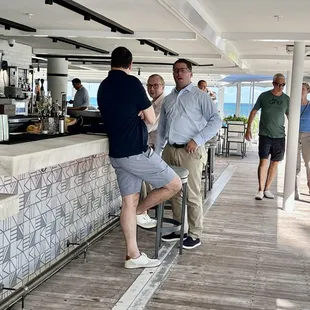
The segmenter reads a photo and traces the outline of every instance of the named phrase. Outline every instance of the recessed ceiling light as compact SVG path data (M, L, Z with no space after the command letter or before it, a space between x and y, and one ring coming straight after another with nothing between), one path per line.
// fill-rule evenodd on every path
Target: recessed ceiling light
M30 19L35 15L32 13L25 13L25 15L29 17Z
M275 18L278 23L282 17L283 19L283 16L281 15L276 14L275 16L274 14L274 18Z

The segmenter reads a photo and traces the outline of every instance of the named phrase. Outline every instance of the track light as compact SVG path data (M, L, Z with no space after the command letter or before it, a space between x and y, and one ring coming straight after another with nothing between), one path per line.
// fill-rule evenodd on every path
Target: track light
M140 45L145 45L145 41L143 40L141 40L140 43Z
M167 56L168 54L167 50L166 52L165 50L164 55Z
M154 49L154 51L158 51L158 46L155 46Z
M141 70L142 69L138 68L138 76L142 75L141 74Z
M57 43L57 39L55 38L53 38L53 43Z
M48 5L53 5L53 0L45 0L45 4Z
M85 21L90 21L91 19L90 15L85 15L84 18Z
M5 30L10 30L12 28L10 26L6 25L5 26Z
M76 49L80 49L80 46L76 45Z

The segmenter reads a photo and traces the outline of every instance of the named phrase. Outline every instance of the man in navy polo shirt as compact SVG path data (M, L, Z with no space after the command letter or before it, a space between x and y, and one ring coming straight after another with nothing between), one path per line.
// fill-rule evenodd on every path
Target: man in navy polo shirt
M98 104L108 135L110 148L109 153L111 163L116 172L118 183L122 197L121 225L126 240L127 254L124 268L135 268L154 267L160 264L160 260L148 258L146 254L140 252L137 245L136 234L137 216L152 207L171 198L181 189L181 181L171 168L147 145L148 135L146 123L152 124L156 121L154 110L141 83L136 77L129 75L132 67L132 54L126 47L118 47L111 54L111 70L106 78L100 85L97 96ZM155 189L139 204L139 197L142 181L149 182Z

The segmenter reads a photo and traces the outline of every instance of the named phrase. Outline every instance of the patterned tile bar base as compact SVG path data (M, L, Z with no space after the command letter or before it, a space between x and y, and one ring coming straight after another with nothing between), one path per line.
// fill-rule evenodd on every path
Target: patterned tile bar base
M13 177L0 176L0 193L19 194L19 211L17 215L0 222L0 282L7 287L11 287L24 284L48 267L67 252L66 241L79 242L106 226L113 216L120 213L121 199L115 173L106 154L100 154L93 156L51 167L34 172ZM4 292L1 297L7 296L8 292Z

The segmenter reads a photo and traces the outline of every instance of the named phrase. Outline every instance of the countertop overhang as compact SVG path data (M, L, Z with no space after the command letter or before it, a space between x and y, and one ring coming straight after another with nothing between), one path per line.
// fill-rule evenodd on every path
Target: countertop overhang
M80 135L75 135L50 139L11 145L0 145L0 175L5 176L15 176L26 173L30 173L35 171L41 169L64 163L93 155L104 153L108 153L109 148L108 139L106 136L78 134Z

